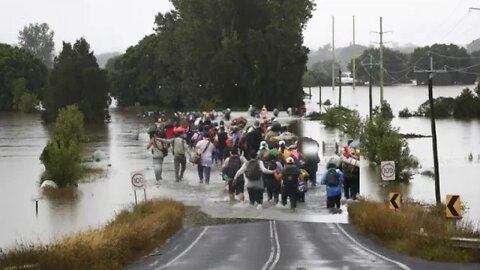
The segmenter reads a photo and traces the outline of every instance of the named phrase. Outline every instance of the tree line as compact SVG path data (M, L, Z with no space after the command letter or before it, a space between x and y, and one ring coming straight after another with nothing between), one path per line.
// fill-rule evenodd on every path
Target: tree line
M449 72L436 75L434 83L438 85L468 84L474 84L480 72L480 51L476 51L469 53L465 48L452 44L433 44L432 46L416 47L412 53L405 53L389 48L384 48L383 54L384 80L384 84L388 85L406 83L411 83L413 79L419 84L426 84L428 79L426 73L415 73L414 69L426 70L430 68L430 53L433 57L434 69L444 69ZM373 84L379 84L380 80L379 75L380 71L379 62L380 56L379 49L370 47L364 50L360 56L355 58L356 62L356 78L361 82L368 82L371 76ZM332 60L325 60L320 62L314 63L304 75L303 80L303 86L308 87L331 84L332 68ZM353 69L351 59L346 67L351 73ZM371 56L373 60L373 64L371 68L369 66ZM335 63L337 72L340 65L339 63Z
M19 33L19 46L13 46L6 44L0 44L0 111L19 110L28 113L38 109L43 110L42 117L47 122L53 122L61 109L69 105L76 104L84 115L86 123L101 122L108 119L109 89L106 71L100 69L87 41L81 37L73 44L64 42L62 50L58 56L54 57L54 33L46 23L39 24L35 23L24 27Z
M160 105L176 109L191 108L203 108L220 106L243 107L250 104L281 108L301 105L303 101L302 77L307 59L308 49L303 46L303 30L308 20L312 15L314 4L309 0L279 1L257 0L234 0L230 1L208 0L203 1L171 0L174 10L155 16L155 33L144 38L136 45L129 48L124 55L111 60L107 65L112 96L117 97L119 106L144 105Z

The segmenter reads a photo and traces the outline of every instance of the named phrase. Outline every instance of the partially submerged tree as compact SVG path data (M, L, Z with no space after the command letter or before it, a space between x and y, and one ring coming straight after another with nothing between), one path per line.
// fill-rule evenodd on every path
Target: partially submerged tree
M59 187L63 187L75 185L81 174L82 169L80 163L81 140L84 133L84 118L77 105L72 105L59 110L59 113L55 123L53 139L48 143L41 154L40 159L44 165L46 170L43 180L53 180Z

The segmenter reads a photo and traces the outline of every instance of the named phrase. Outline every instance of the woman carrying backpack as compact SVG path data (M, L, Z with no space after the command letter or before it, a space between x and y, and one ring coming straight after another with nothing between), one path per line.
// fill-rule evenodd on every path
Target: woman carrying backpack
M244 186L245 182L243 176L240 176L238 179L234 180L235 175L238 171L247 161L244 157L239 155L238 150L235 148L230 151L230 155L225 161L222 170L224 180L227 181L228 187L229 196L231 201L234 201L235 195L239 195L240 201L244 202Z
M327 201L327 208L331 209L335 208L340 209L340 201L342 193L342 187L344 180L344 176L341 171L337 169L337 164L330 162L327 165L327 169L321 177L321 184L326 185Z
M251 153L250 160L242 165L242 166L235 175L234 179L238 179L242 175L244 175L248 193L249 195L250 205L258 204L257 208L262 209L263 200L264 184L262 177L262 173L267 174L273 174L275 171L266 169L262 161L258 158L256 153Z

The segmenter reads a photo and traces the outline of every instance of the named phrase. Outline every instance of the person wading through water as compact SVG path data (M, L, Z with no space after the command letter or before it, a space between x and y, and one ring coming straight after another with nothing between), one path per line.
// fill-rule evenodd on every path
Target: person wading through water
M167 156L168 152L168 145L167 145L161 141L162 139L161 137L165 138L165 133L160 130L157 130L154 134L153 138L150 140L147 146L147 150L152 149L153 161L155 176L155 177L157 181L162 180L162 171L164 158Z
M183 180L183 176L186 168L186 157L187 153L190 156L188 149L188 144L182 136L186 129L179 127L174 129L174 138L170 139L161 139L162 142L168 143L172 145L172 153L174 157L175 178L176 182Z
M238 179L234 180L235 175L238 171L247 161L244 157L239 155L238 150L235 148L230 151L230 156L225 160L224 165L222 169L223 174L223 178L228 184L228 190L231 202L235 200L235 195L239 195L240 201L244 202L244 189L245 181L242 174Z
M250 205L258 204L257 209L262 209L264 188L264 182L262 178L262 173L267 174L273 174L274 171L266 169L262 161L258 158L256 153L251 153L250 160L242 165L235 175L234 179L238 179L242 175L244 175L248 193L249 195Z

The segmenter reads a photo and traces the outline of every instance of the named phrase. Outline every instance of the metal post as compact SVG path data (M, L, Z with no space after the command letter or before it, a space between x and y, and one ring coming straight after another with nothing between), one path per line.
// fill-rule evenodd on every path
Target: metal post
M334 33L334 18L332 15L332 91L336 90L335 89L335 50Z
M35 200L35 210L37 217L38 215L38 200Z
M144 189L144 201L147 201L146 189Z
M309 85L309 99L311 100L312 99L311 88Z
M339 68L339 85L338 83L339 87L339 107L343 106L342 105L342 85L341 72L341 68Z
M135 204L136 205L138 205L137 199L136 190L134 190Z
M355 91L356 85L356 61L355 54L354 54L352 66L353 74L353 88ZM355 16L353 16L353 48L355 52Z
M372 75L372 69L373 63L372 56L370 53L370 63L369 84L369 115L370 121L372 118L372 110L373 112L372 105L372 78L373 80L371 73Z

